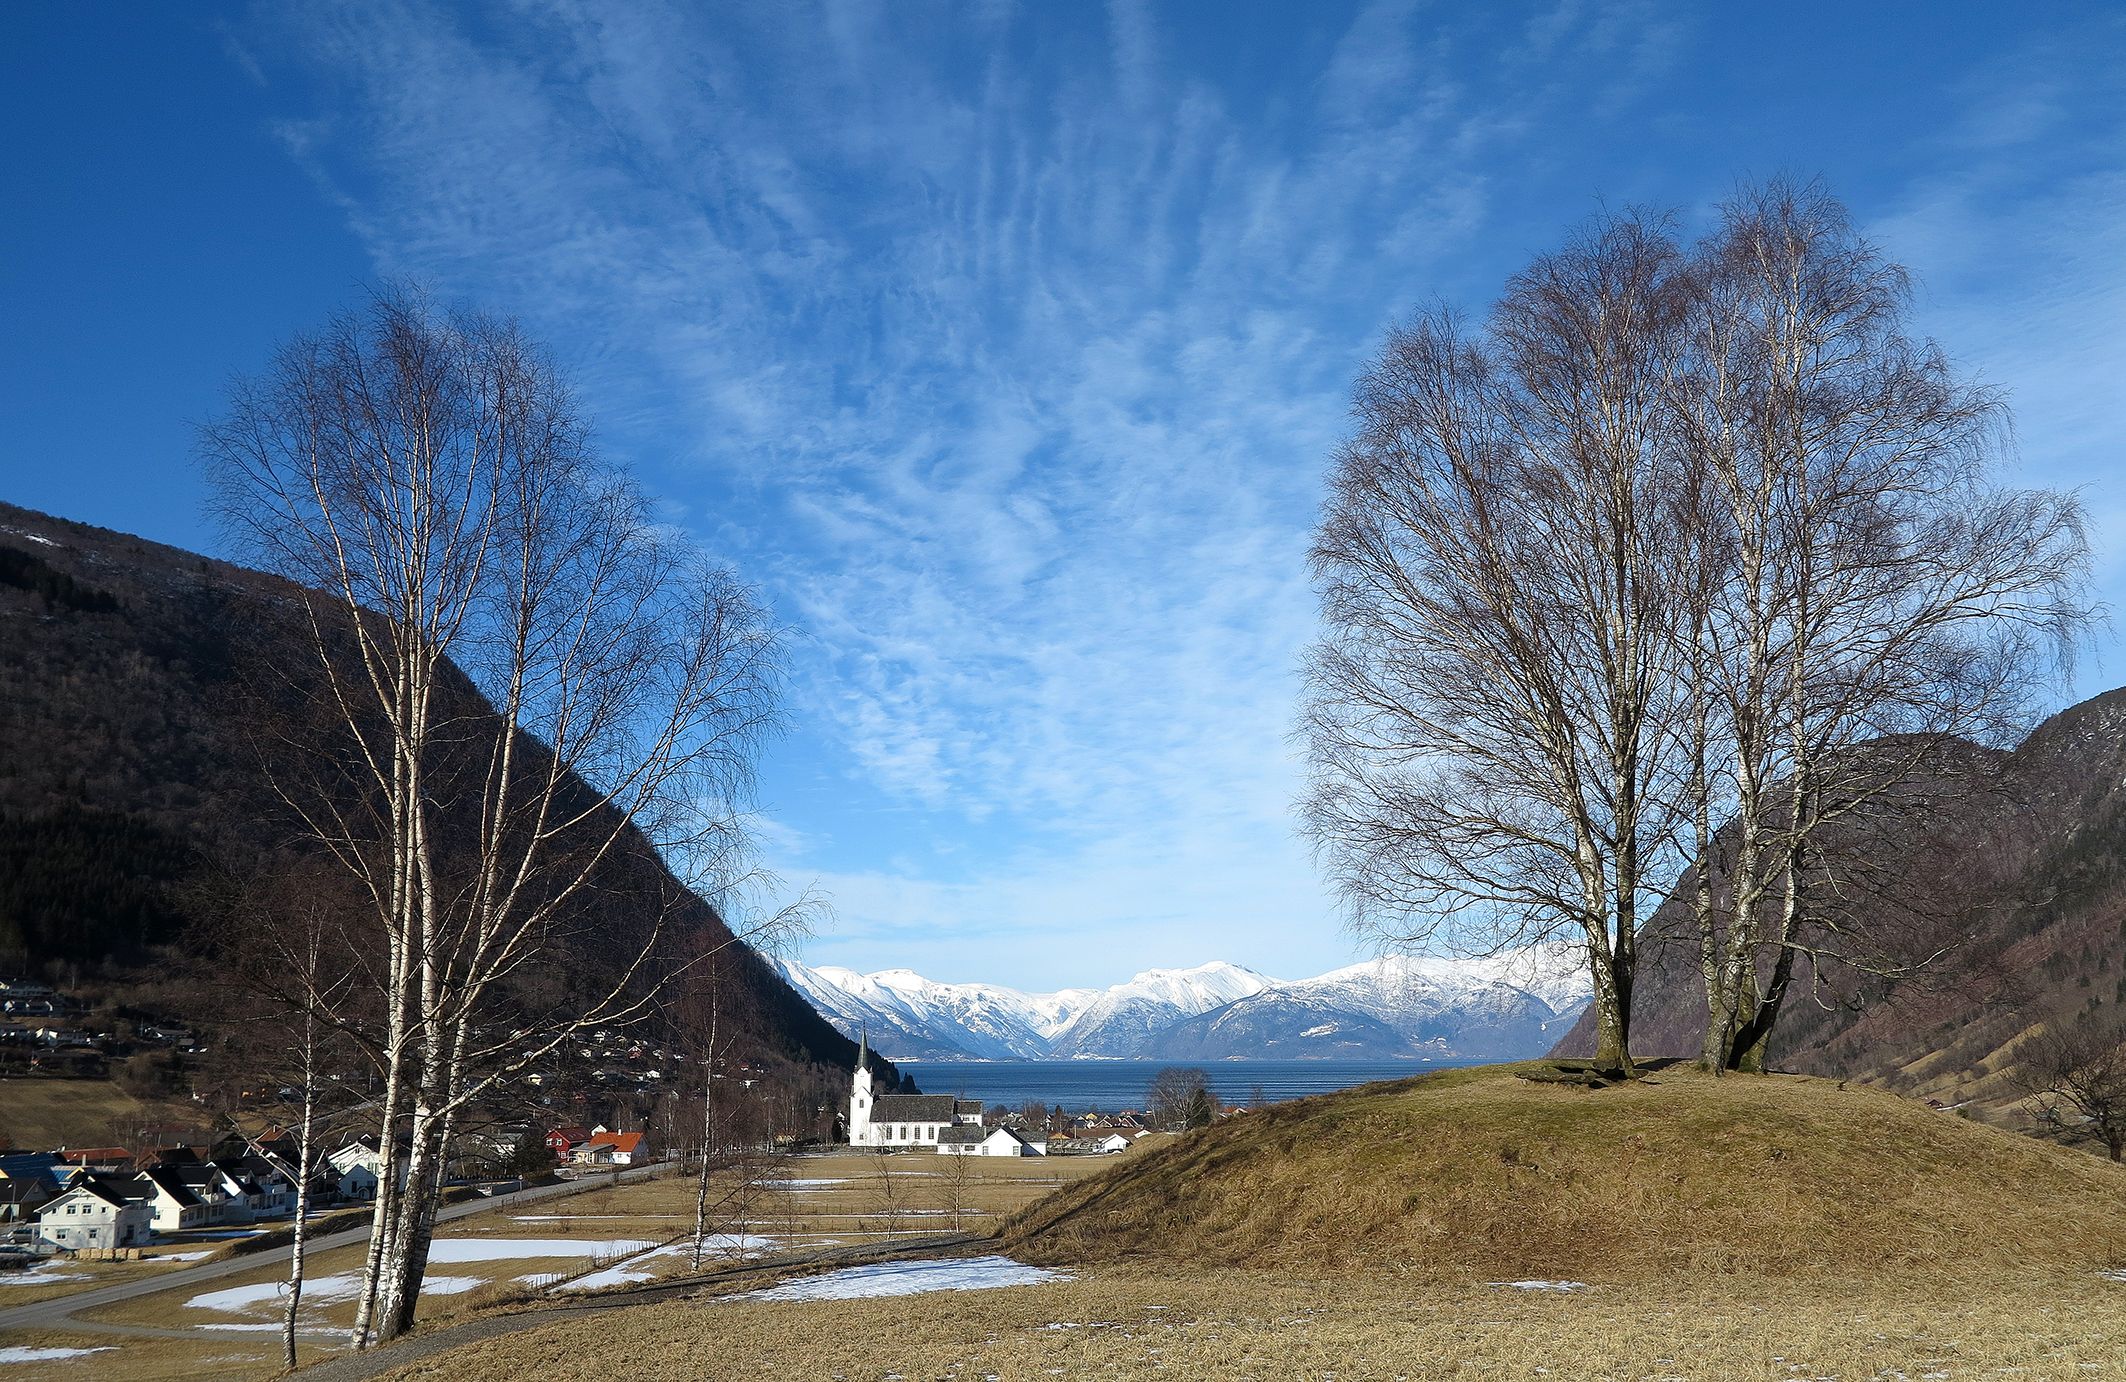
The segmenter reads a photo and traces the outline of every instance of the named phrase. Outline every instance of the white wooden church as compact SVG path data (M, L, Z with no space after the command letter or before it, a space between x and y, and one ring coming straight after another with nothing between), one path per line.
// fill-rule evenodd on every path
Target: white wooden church
M956 1127L981 1128L983 1105L977 1100L959 1100L949 1095L874 1094L867 1035L862 1039L853 1078L848 1117L848 1140L852 1147L939 1147L942 1139L951 1144L947 1131Z

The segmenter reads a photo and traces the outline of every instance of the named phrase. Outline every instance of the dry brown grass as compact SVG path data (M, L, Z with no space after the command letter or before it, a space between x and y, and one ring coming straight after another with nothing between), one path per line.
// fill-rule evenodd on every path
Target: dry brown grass
M80 1379L84 1382L177 1382L201 1379L265 1379L279 1374L279 1337L217 1335L190 1339L173 1338L139 1339L85 1331L16 1331L0 1331L0 1348L71 1348L97 1351L67 1359L46 1359L5 1369L0 1375L26 1382L48 1379ZM306 1364L325 1356L306 1341L299 1343L299 1359Z
M1497 1068L1450 1072L1287 1104L1214 1127L1064 1191L1007 1224L1005 1242L1032 1261L1071 1262L1159 1259L1194 1264L1339 1270L1371 1267L1430 1281L1566 1276L1599 1283L1670 1282L1705 1275L1787 1276L1889 1269L1988 1274L2048 1267L2091 1271L2126 1261L2126 1169L1938 1112L1888 1094L1799 1077L1709 1077L1675 1068L1630 1086L1597 1091L1522 1081Z
M989 1291L819 1303L681 1302L558 1324L456 1349L386 1375L393 1381L509 1382L535 1376L613 1375L644 1382L708 1379L1035 1379L1105 1377L1412 1379L1665 1379L2085 1377L2114 1375L2126 1360L2126 1287L2089 1274L1952 1283L1883 1278L1635 1291L1599 1287L1563 1296L1473 1285L1414 1288L1388 1274L1314 1278L1285 1273L1157 1270L1141 1265L1090 1268L1073 1281Z
M108 1080L0 1079L0 1131L15 1148L48 1148L64 1145L100 1145L108 1142L114 1122L167 1121L190 1124L197 1112L173 1105L144 1103Z
M55 1276L62 1278L42 1284L14 1285L10 1279L16 1274L0 1277L0 1309L24 1305L174 1271L195 1263L169 1260L167 1256L133 1261L101 1262L46 1262L38 1270L23 1274L31 1278Z

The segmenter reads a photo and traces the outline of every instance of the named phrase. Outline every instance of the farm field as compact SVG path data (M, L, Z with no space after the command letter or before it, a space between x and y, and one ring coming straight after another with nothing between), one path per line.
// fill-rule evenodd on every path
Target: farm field
M708 1262L884 1238L987 1228L1058 1187L1113 1164L1115 1158L953 1159L915 1152L884 1156L844 1151L774 1159L754 1188L726 1179L715 1184ZM530 1301L543 1292L571 1293L658 1279L690 1270L697 1181L674 1175L587 1191L558 1200L475 1215L439 1227L418 1317L426 1325L478 1310ZM86 1311L64 1330L0 1333L0 1348L92 1350L39 1356L39 1375L126 1379L269 1376L278 1371L285 1263L263 1261L202 1288L180 1288ZM308 1261L300 1338L306 1361L338 1352L351 1319L362 1249L346 1247L312 1255ZM79 1291L159 1270L153 1263L48 1268L56 1279L21 1290ZM23 1303L36 1297L6 1294L0 1303Z
M106 1143L113 1140L117 1126L157 1121L189 1123L195 1114L188 1106L144 1102L108 1080L23 1078L0 1079L0 1129L14 1148L33 1148Z
M937 1253L716 1280L609 1314L550 1314L444 1336L387 1361L394 1379L500 1379L561 1371L594 1350L602 1367L642 1379L1074 1377L1652 1379L1837 1379L1841 1382L2120 1376L2126 1369L2126 1221L2119 1168L1889 1096L1799 1077L1709 1077L1675 1066L1603 1092L1514 1078L1528 1066L1449 1072L1285 1104L1096 1165L1087 1181L1068 1163L1020 1163L983 1180L985 1203L1024 1202L989 1243L941 1242ZM914 1173L872 1188L862 1157L797 1163L789 1180L816 1241L866 1232L882 1210L936 1207L941 1178ZM612 1213L647 1216L670 1186L615 1198ZM1738 1186L1737 1167L1779 1172Z
M712 1309L695 1299L631 1309L622 1335L611 1317L576 1319L472 1345L384 1374L392 1382L494 1382L559 1372L594 1350L608 1367L640 1382L766 1378L997 1378L1001 1382L1089 1377L1288 1379L1510 1379L1516 1382L1569 1379L1913 1379L2117 1377L2126 1362L2126 1288L2092 1273L2004 1278L1862 1277L1734 1288L1723 1281L1646 1290L1593 1286L1568 1291L1479 1283L1416 1287L1377 1271L1240 1271L1158 1264L1065 1269L1070 1279L984 1290L952 1290L880 1299L734 1299Z

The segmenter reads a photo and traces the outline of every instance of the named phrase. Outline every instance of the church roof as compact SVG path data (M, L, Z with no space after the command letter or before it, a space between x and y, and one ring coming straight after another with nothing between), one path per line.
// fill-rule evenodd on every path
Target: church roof
M952 1123L956 1102L951 1095L893 1095L878 1096L870 1113L872 1123Z

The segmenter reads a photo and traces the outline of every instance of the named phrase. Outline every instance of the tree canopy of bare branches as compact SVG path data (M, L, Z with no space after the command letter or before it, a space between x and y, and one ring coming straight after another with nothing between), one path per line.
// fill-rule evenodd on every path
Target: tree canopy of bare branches
M1777 181L1738 192L1704 241L1687 247L1663 217L1610 214L1516 276L1481 326L1438 308L1397 330L1356 386L1353 430L1337 457L1312 556L1327 627L1307 666L1308 829L1361 934L1383 945L1494 950L1565 934L1586 949L1601 1065L1627 1068L1637 932L1657 899L1684 882L1692 888L1708 1014L1702 1058L1711 1069L1759 1068L1799 957L1924 964L1866 934L1853 883L1822 844L1953 791L1954 744L2001 740L2061 666L2086 618L2087 538L2072 496L2003 487L1993 477L2007 437L2000 399L1958 378L1940 349L1908 331L1908 277L1854 231L1842 206L1816 186Z
M1667 414L1670 360L1660 348L1676 331L1682 259L1661 222L1623 216L1605 222L1515 277L1483 329L1441 308L1396 331L1356 388L1354 431L1337 458L1313 553L1327 630L1308 662L1305 724L1313 766L1305 819L1362 935L1401 947L1447 941L1483 950L1564 933L1584 948L1593 982L1600 1063L1627 1068L1636 935L1652 865L1671 833L1674 797L1660 777L1682 699L1675 692L1689 515Z
M2081 621L2086 545L2079 506L2072 496L1999 487L1992 477L2006 437L2006 413L1995 394L1958 378L1940 348L1908 330L1909 276L1856 233L1843 207L1817 187L1775 182L1737 194L1694 257L1675 415L1703 513L1689 648L1692 736L1686 781L1698 858L1716 853L1715 820L1730 819L1733 847L1699 875L1695 901L1709 1017L1700 1061L1709 1069L1758 1068L1800 955L1892 968L1931 958L1882 946L1841 902L1863 888L1864 852L1826 850L1824 840L1854 818L1908 815L1966 787L1959 741L1997 742L2011 733L2070 647Z
M1206 1072L1199 1067L1165 1067L1155 1073L1147 1088L1147 1114L1154 1127L1168 1131L1208 1125L1216 1112Z
M664 879L658 856L712 891L739 867L754 750L773 720L777 685L774 631L750 588L656 526L639 491L598 462L587 429L554 365L511 322L438 308L417 290L400 288L282 348L264 375L237 385L227 415L202 430L202 446L229 530L250 558L293 581L312 656L303 665L273 668L285 698L307 711L261 758L300 833L352 882L361 901L354 955L378 1016L362 1033L384 1077L377 1131L410 1147L406 1183L380 1186L357 1326L358 1343L398 1335L412 1323L447 1144L469 1105L584 1027L637 1012L674 956L665 919L690 899L682 888L645 886L625 899L631 929L616 935L607 887L615 878ZM544 971L564 952L602 960L588 996Z
M2019 1050L2023 1081L2031 1104L2042 1119L2065 1132L2092 1137L2102 1145L2113 1162L2126 1161L2126 1028L2115 1022L2104 1024L2088 1022L2046 1030L2027 1040Z

